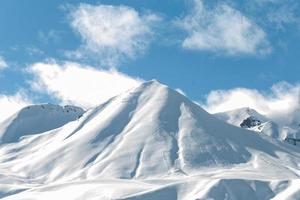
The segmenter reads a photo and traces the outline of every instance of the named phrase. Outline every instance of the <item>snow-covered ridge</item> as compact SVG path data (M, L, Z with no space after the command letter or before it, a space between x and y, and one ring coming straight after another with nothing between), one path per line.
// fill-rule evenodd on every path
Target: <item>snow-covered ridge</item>
M0 124L0 139L1 143L5 143L16 142L22 136L40 133L54 129L59 127L67 123L76 119L81 116L84 112L84 110L78 107L72 106L62 106L50 104L42 104L40 105L34 105L28 106L22 109L18 112Z
M244 107L246 108L241 108L224 112L214 114L215 116L223 121L225 121L230 124L240 127L243 121L248 118L251 117L255 119L256 120L258 120L263 123L269 121L269 119L265 116L259 113L255 110L248 107Z
M300 139L300 123L294 122L291 124L279 124L273 121L266 116L259 113L255 110L250 108L239 108L241 109L230 110L225 112L213 114L219 119L235 126L245 128L256 132L261 133L280 140L283 141L287 138L294 139Z
M21 138L14 143L0 145L0 194L5 200L28 199L149 199L153 200L170 199L190 200L199 199L269 199L277 197L287 196L296 199L300 191L297 186L300 175L300 149L263 135L255 134L251 131L233 126L218 119L201 108L186 97L157 81L151 81L115 97L87 112L77 120L68 123L54 130Z

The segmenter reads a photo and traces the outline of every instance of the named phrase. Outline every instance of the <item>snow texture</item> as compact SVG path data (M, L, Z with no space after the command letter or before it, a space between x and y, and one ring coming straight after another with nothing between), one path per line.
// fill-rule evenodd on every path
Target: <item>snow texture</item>
M256 134L252 131L231 125L210 114L184 96L157 81L153 80L113 98L95 108L89 110L75 120L55 129L49 130L48 123L38 123L40 126L30 126L20 135L16 132L10 130L11 138L10 143L3 142L0 146L0 197L6 200L41 199L138 199L155 200L178 199L182 200L205 199L251 199L300 199L300 149L263 134ZM54 119L44 119L50 123ZM18 118L22 121L23 117Z

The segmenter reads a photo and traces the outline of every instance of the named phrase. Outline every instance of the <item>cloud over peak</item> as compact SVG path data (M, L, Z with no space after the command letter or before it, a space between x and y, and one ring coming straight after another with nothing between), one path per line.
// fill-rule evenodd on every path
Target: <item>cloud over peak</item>
M201 105L210 112L213 113L222 112L239 108L246 107L250 107L267 116L277 122L281 124L287 124L291 123L295 120L300 120L300 84L290 84L286 82L280 82L273 85L268 92L264 92L253 89L243 88L235 88L228 90L219 90L211 91L207 97L205 104Z
M65 104L73 104L85 108L89 108L97 105L120 93L140 84L140 79L131 77L115 70L101 70L71 62L58 63L54 61L50 61L46 62L42 62L31 65L28 70L34 77L31 83L33 89L39 92L48 94L56 98Z
M220 4L213 8L209 8L204 5L203 0L193 0L194 6L190 13L181 19L175 21L177 25L187 32L187 37L183 40L182 45L183 48L189 49L224 53L228 55L242 54L259 55L270 53L271 48L267 39L266 34L262 28L261 28L251 20L245 16L239 11L224 3Z
M133 59L138 55L143 54L148 47L153 38L154 33L153 29L160 18L156 15L152 13L148 13L142 14L133 8L121 5L117 6L100 4L95 6L87 4L80 4L79 6L71 10L70 16L72 28L80 35L83 43L81 47L75 52L72 53L78 57L88 56L89 54L93 56L99 56L101 63L110 67L115 67L124 59Z

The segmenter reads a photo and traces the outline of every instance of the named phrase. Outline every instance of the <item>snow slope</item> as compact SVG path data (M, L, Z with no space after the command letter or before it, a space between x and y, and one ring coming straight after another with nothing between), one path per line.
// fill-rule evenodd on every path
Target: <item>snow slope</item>
M300 190L296 186L299 182L299 175L300 153L299 149L263 135L255 134L251 131L233 126L222 121L208 113L181 94L156 81L151 81L143 84L139 87L113 98L95 108L88 111L80 118L54 130L21 138L20 141L0 146L0 194L5 199L167 199L181 199L185 200L200 199L266 199L284 197L296 200L300 194Z
M0 143L6 143L15 142L19 140L19 138L25 135L29 135L44 132L53 129L57 128L69 122L74 120L80 116L84 113L83 109L77 107L71 106L65 106L63 107L58 105L46 104L36 105L28 106L22 109L18 112L6 120L0 123Z

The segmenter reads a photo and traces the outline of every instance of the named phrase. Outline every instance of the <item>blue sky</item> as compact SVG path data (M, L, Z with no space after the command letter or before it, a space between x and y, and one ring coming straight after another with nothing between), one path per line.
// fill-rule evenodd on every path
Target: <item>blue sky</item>
M65 104L70 103L88 108L144 80L157 79L171 87L181 89L188 97L203 104L208 110L212 110L211 105L217 107L239 89L250 91L244 104L237 106L247 106L262 107L293 94L287 94L283 92L298 92L300 69L299 65L300 47L300 6L296 0L256 0L252 1L236 0L217 1L199 0L156 0L100 1L54 0L48 1L30 0L26 1L10 0L1 0L0 8L0 104L14 103L13 108L31 103L41 103L48 102ZM266 103L261 105L251 102L256 91ZM78 80L89 82L89 73L98 74L95 80L78 87ZM299 103L298 96L294 94L293 99L295 104ZM236 106L223 106L219 111ZM84 97L92 99L86 103ZM237 99L227 104L235 104ZM219 95L212 96L217 90ZM62 74L68 72L68 78ZM68 81L68 87L62 87ZM102 77L105 81L97 82ZM63 80L57 80L58 75ZM98 98L92 95L104 96ZM87 90L94 94L87 94Z

